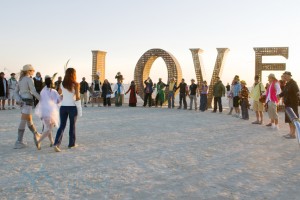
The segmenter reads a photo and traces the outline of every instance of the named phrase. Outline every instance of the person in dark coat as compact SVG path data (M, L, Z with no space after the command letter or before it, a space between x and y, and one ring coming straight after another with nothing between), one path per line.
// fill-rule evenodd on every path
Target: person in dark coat
M188 88L187 84L186 84L184 79L182 79L181 83L179 85L176 89L176 90L179 89L179 98L180 96L179 103L180 104L178 108L179 109L183 108L182 107L182 101L183 103L185 111L187 108L187 104L186 97L188 94Z
M147 100L149 102L148 104L150 108L152 105L152 99L153 87L153 83L150 77L148 77L148 79L144 81L144 83L146 86L144 92L145 92L144 101L144 106L143 104L144 108L147 104Z
M137 100L136 93L137 95L137 91L136 86L134 81L131 81L131 84L128 90L125 94L127 94L130 90L129 105L131 107L136 107Z
M112 91L111 86L107 79L105 79L103 84L102 87L102 92L103 104L106 108L107 104L109 106L111 106L111 97Z
M43 86L43 80L41 76L41 73L39 72L37 72L35 77L33 79L35 88L37 93L40 94L41 90L42 92ZM34 107L38 104L39 100L38 99L34 97Z
M283 91L282 92L282 93L278 96L283 97L284 101L286 107L291 107L297 116L298 118L299 116L298 109L299 89L299 88L296 82L292 79L292 75L291 72L286 71L283 75L284 75L284 79L287 81ZM285 122L290 124L289 125L290 129L290 133L284 136L284 137L288 139L292 139L296 138L295 134L295 130L296 130L294 125L290 120L286 113L285 115Z
M7 98L8 100L9 93L8 82L5 78L4 76L5 76L4 72L1 72L0 75L0 102L1 104L0 111L2 106L2 110L5 110L5 102Z

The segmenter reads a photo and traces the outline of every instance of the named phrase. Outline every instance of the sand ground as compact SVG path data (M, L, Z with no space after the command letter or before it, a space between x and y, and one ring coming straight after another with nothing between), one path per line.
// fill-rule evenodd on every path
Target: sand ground
M84 109L82 118L78 118L77 129L77 142L80 147L73 149L68 149L68 127L65 131L61 153L56 153L50 148L47 138L42 145L42 150L38 151L34 145L31 133L27 129L25 134L28 144L28 148L17 150L13 149L17 134L17 126L20 117L19 110L7 111L0 111L0 119L1 123L0 132L0 199L150 199L254 199L300 199L300 149L297 141L284 139L282 135L288 133L288 127L283 122L283 113L280 114L280 131L274 131L263 125L252 125L250 121L254 121L254 113L250 112L251 119L246 121L226 115L226 110L223 114L162 108L130 108L125 104L122 108L89 107ZM40 131L43 124L34 116L34 121Z

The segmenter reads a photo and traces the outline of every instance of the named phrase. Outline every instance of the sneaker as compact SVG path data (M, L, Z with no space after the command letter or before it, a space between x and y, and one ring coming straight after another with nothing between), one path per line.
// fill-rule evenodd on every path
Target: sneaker
M295 139L297 137L290 135L292 134L289 134L282 136L287 139Z
M269 123L265 126L272 126L272 123Z
M68 146L69 149L76 148L79 146L76 144L73 146Z
M61 152L60 148L58 146L54 146L54 151L57 152Z
M259 121L256 121L252 122L252 124L260 124L260 122Z

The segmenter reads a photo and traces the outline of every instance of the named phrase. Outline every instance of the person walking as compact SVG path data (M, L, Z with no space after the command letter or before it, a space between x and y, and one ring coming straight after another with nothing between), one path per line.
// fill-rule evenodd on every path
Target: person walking
M253 111L255 112L256 116L256 121L252 122L252 124L263 124L263 115L264 103L260 101L260 98L263 93L264 95L265 90L264 85L260 82L259 78L260 79L258 75L257 74L254 78L254 84L251 91L250 96L253 100Z
M218 107L216 106L219 106L219 113L222 113L223 110L222 105L222 97L225 96L225 87L220 79L220 77L216 77L216 82L214 86L213 87L214 104L214 107L212 112L215 113L216 113Z
M128 94L126 93L130 92L129 103L129 107L136 107L137 99L137 95L136 97L137 91L137 89L134 81L131 81L131 84L128 90L125 94Z
M161 108L165 100L165 94L164 89L166 86L166 84L162 82L162 78L159 78L159 82L156 85L157 93L155 99L155 104L156 108L158 105L158 101L160 105Z
M43 124L43 129L44 129L42 134L38 141L37 149L40 150L41 148L41 143L44 138L48 137L50 142L50 147L52 147L54 143L52 135L52 131L55 126L58 127L59 121L59 108L58 104L61 102L62 98L55 89L52 89L52 81L50 76L46 75L45 78L45 85L40 94L40 100L35 109L35 114L42 120Z
M175 78L173 76L173 79L172 77L167 85L166 84L167 88L166 89L168 93L168 108L171 109L169 108L174 108L175 106L175 92L177 87Z
M115 106L117 107L121 107L123 102L124 97L123 99L123 97L125 93L125 88L123 84L122 83L122 78L118 78L117 80L117 84L114 85L113 93L115 94Z
M144 102L143 106L146 107L147 103L148 100L148 104L150 108L152 105L152 99L153 87L153 83L150 77L148 77L148 79L144 81L145 86L146 84L144 91L145 95L144 96Z
M21 71L19 80L19 84L17 86L15 90L15 96L16 102L19 106L20 104L21 112L21 120L18 127L18 135L17 140L14 147L16 149L20 149L26 147L27 145L23 138L24 136L26 123L29 129L33 134L34 141L36 146L38 145L38 142L37 142L40 137L40 135L37 131L35 126L32 120L32 108L34 104L33 95L36 99L40 100L40 96L35 89L33 79L31 78L35 71L31 64L24 65L22 70Z
M249 99L248 101L249 95L249 91L247 87L246 88L246 83L243 79L240 83L241 83L241 90L239 95L240 99L240 102L242 114L241 119L248 120L249 120L249 111L248 113L249 105Z
M15 77L15 73L11 73L11 77L8 81L9 94L8 103L8 107L9 111L11 109L15 109L15 100L14 95L16 87L18 83L18 82Z
M35 77L33 78L34 84L35 87L38 94L40 94L40 93L43 88L43 80L41 76L41 73L39 72L37 72ZM34 100L34 107L38 104L39 100L34 97L33 96Z
M283 73L284 79L286 82L286 84L282 92L282 93L278 96L283 97L284 102L286 107L290 107L293 110L297 117L299 117L298 109L299 99L299 88L296 82L292 79L292 75L291 72L287 71ZM296 134L295 133L296 129L294 125L287 115L285 112L285 123L287 123L289 124L290 132L289 134L283 136L287 139L292 139L296 138Z
M207 101L208 87L207 82L204 80L202 83L200 89L199 87L200 91L200 106L199 110L203 112L206 110L207 110Z
M186 84L184 79L182 79L180 84L179 85L176 89L176 90L179 89L179 104L180 104L178 108L179 109L183 108L182 107L182 101L183 103L185 111L187 108L186 96L188 95L188 88L187 84Z
M265 126L270 126L272 129L279 130L278 122L277 103L278 105L279 95L281 92L280 86L278 81L273 73L270 73L268 77L269 85L268 89L266 91L266 101L267 111L271 122Z
M81 117L82 115L82 110L79 89L80 86L76 80L76 70L73 68L69 68L65 71L65 75L60 87L59 93L63 96L59 113L60 117L60 125L57 131L57 132L54 144L54 151L57 152L61 152L60 146L62 141L64 131L66 126L67 120L69 117L69 141L68 148L72 148L77 147L76 142L76 126L77 116Z
M87 92L89 88L89 86L87 82L85 81L85 77L83 77L81 82L80 83L80 94L81 104L84 104L84 107L87 107Z
M8 100L9 94L9 90L8 81L6 80L4 72L1 72L0 75L0 111L2 106L2 110L5 110L5 102L7 98Z
M195 110L197 110L197 97L199 96L198 89L198 87L196 83L195 85L195 80L193 79L191 79L191 85L189 87L189 91L190 105L190 109L188 110L192 110L193 102L194 100Z
M111 105L111 97L112 91L111 86L107 79L105 79L103 84L102 87L102 93L103 103L104 107L108 106L109 108Z

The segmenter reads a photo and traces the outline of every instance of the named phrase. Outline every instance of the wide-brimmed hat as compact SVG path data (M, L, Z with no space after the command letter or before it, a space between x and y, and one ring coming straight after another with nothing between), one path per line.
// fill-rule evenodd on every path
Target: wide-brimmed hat
M12 73L10 74L11 76L16 75L15 73Z
M275 74L271 73L268 75L268 78L275 78L276 80Z
M283 75L287 75L292 76L291 72L287 71L286 70L283 74Z
M22 71L31 71L29 70L34 71L34 69L32 65L30 64L26 64L28 65L24 65Z
M246 81L243 80L239 83L246 85Z

